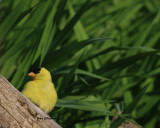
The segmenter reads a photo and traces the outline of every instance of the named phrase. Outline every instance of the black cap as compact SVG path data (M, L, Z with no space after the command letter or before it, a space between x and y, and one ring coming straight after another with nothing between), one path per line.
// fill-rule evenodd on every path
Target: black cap
M40 73L41 68L37 67L33 69L32 72L34 72L36 74Z

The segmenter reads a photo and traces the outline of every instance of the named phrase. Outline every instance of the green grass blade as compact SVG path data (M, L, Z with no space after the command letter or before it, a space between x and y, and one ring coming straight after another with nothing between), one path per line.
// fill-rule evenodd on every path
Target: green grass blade
M12 11L8 16L3 22L0 26L0 36L1 34L0 43L6 35L8 33L15 23L18 17L19 17L30 2L30 0L26 1L20 1L18 4Z
M93 44L97 42L101 42L105 40L113 39L115 38L111 38L105 37L104 38L90 39L76 43L72 43L71 45L64 47L59 50L48 53L47 56L52 56L52 59L48 58L47 58L44 60L47 66L48 65L55 65L59 63L63 62L63 61L66 57L67 56L71 54L74 55L76 52L85 47L88 45ZM57 61L52 61L55 60Z
M143 89L139 91L133 100L124 111L123 113L126 114L131 114L135 108L142 97L144 95L150 84L149 82ZM125 120L121 118L117 118L111 125L111 128L117 128L120 124L121 126L121 123Z
M74 26L80 18L84 13L85 11L89 9L90 3L90 2L91 1L87 0L84 4L79 10L76 14L70 21L66 26L57 36L54 41L55 41L55 44L53 45L57 45L56 46L61 44L66 38L67 36L68 38L68 35L71 31Z
M70 81L73 77L74 73L76 70L79 64L81 59L82 59L84 52L79 56L81 57L78 57L77 61L70 71L66 76L64 76L62 84L58 90L59 91L57 91L61 98L62 91L63 92L68 86L69 88L69 83Z
M42 37L39 44L37 51L35 55L34 61L38 59L39 56L41 56L40 65L41 66L43 60L49 48L49 46L50 46L54 36L55 32L55 25L53 21L54 19L54 17L56 13L57 6L59 2L57 0L54 4L54 5L49 15L48 16L45 27L43 32Z

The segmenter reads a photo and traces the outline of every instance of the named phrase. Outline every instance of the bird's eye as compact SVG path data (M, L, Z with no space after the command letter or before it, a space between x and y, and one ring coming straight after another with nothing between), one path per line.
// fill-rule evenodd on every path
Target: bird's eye
M40 73L41 68L37 67L33 69L32 72L34 72L36 74Z

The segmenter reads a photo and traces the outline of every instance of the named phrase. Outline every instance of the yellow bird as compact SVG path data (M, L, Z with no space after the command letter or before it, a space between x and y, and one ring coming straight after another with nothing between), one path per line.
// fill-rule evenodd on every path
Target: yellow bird
M47 69L43 68L34 68L28 75L32 77L33 79L33 80L26 83L22 92L22 94L32 101L32 102L38 106L44 111L47 113L49 113L54 107L57 101L57 94L53 83L52 82L51 76L49 71Z

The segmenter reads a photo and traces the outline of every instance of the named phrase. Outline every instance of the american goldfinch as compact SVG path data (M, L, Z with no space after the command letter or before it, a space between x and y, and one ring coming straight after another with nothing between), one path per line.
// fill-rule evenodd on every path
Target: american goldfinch
M28 75L32 77L33 79L33 80L26 83L22 92L22 94L32 101L32 102L38 106L44 111L47 113L49 113L54 107L57 101L57 94L53 83L52 82L51 76L49 71L47 69L43 68L34 68Z

